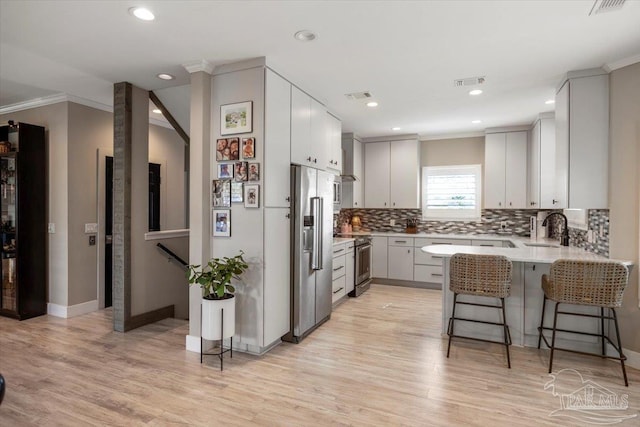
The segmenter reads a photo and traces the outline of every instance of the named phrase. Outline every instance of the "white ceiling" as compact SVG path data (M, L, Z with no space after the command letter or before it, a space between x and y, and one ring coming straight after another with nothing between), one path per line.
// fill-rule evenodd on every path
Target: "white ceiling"
M156 90L189 84L189 75L181 65L203 59L215 65L264 56L281 72L343 119L343 131L353 131L365 137L391 134L393 125L402 127L401 133L418 133L424 137L479 132L485 128L530 123L538 113L554 109L543 102L554 96L554 89L566 71L640 61L640 1L628 0L620 11L588 16L594 0L544 1L312 1L26 1L0 0L0 107L61 92L111 106L114 82L127 81L145 89ZM482 96L470 97L467 88L454 88L453 79L486 75ZM346 100L345 93L369 90L381 105L374 110L359 102ZM154 12L157 20L143 23L128 14L129 7L144 5ZM317 32L318 38L310 43L298 42L292 35L301 28ZM176 81L164 82L154 76L161 71L177 75ZM470 124L473 119L483 120L481 125Z

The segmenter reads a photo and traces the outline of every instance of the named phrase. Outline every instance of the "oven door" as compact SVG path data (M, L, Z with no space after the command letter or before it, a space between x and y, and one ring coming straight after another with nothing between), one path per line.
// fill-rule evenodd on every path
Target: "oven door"
M356 247L356 252L355 256L356 258L355 267L356 281L355 279L356 286L370 279L371 273L371 252L372 248L371 244L367 244L360 246Z

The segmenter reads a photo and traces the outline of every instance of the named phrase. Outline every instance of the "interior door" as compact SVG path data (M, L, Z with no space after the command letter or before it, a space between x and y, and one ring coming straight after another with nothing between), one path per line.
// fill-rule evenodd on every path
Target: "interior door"
M105 180L105 249L105 261L104 294L105 307L112 307L112 228L113 218L112 214L113 210L113 157L108 156L106 157Z

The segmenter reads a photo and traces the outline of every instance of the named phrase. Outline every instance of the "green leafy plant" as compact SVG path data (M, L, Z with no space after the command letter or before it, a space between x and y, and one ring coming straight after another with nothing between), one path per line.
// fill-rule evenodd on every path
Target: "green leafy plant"
M199 284L202 289L204 298L209 299L224 299L226 294L232 295L235 291L235 287L230 284L233 278L238 279L241 274L248 269L248 265L243 258L244 252L240 250L240 254L233 257L214 258L209 261L206 266L201 268L201 265L189 265L187 273L189 284Z

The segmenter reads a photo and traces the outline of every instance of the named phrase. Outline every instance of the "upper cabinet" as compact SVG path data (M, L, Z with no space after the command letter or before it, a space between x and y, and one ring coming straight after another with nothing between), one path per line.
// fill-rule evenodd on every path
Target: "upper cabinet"
M342 208L364 208L364 197L363 186L364 184L363 145L359 138L352 133L342 134L342 151L344 151L343 175L350 177L342 179Z
M291 163L308 166L319 169L324 169L328 162L327 157L327 128L326 124L327 118L326 110L324 106L296 87L292 85L291 90Z
M268 69L266 70L265 101L264 157L264 207L289 207L290 193L290 171L291 113L291 84L274 72Z
M553 113L543 113L536 121L531 131L531 135L529 139L528 156L528 166L529 197L528 208L537 209L552 209L555 189L555 125Z
M326 155L327 162L325 166L328 171L340 175L342 172L343 167L342 156L342 144L341 121L331 114L326 113L326 137L327 157Z
M521 209L527 207L527 131L522 131L510 132L488 133L485 138L484 193L484 208L489 209Z
M555 194L552 204L554 208L601 209L608 208L608 154L609 114L609 78L603 69L570 72L556 95L556 101Z
M365 143L365 208L395 208L414 209L419 208L420 146L419 140L408 140Z

